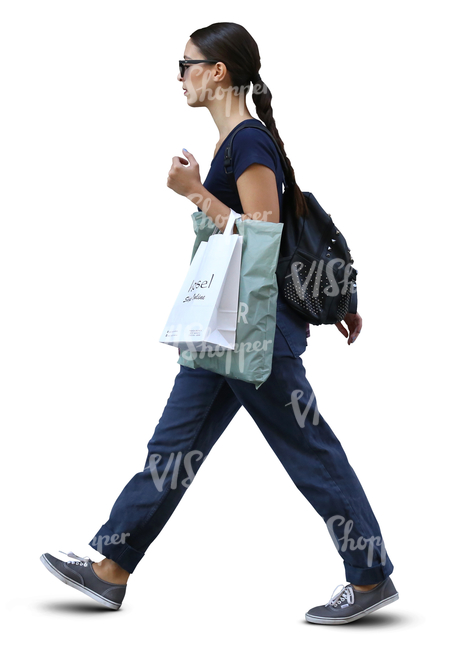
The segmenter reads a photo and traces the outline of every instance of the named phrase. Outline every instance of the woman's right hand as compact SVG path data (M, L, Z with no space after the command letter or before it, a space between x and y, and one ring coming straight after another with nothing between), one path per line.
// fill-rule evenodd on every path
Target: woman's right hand
M348 312L343 320L348 326L348 332L342 323L342 321L335 323L336 326L339 330L347 339L348 336L348 346L356 340L360 333L362 328L362 319L358 312L355 314Z

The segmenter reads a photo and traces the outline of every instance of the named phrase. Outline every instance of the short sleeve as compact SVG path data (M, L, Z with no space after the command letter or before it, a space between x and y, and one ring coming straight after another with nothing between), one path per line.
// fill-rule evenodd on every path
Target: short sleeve
M234 175L236 180L251 164L256 163L269 167L273 171L276 177L279 161L279 155L274 143L269 135L259 129L253 128L246 128L239 131L234 137L232 147L232 158Z

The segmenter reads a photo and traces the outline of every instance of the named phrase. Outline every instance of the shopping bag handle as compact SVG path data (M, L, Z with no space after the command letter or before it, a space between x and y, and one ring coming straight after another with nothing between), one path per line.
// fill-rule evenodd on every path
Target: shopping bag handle
M230 210L230 214L228 218L227 224L223 234L227 236L233 234L233 230L234 224L237 219L241 219L241 214L238 213L231 209Z

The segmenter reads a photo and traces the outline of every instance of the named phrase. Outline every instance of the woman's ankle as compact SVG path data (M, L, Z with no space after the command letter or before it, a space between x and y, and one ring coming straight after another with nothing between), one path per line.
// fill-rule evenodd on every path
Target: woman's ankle
M93 569L97 576L106 581L118 584L126 584L130 574L115 562L107 558L105 558L99 562L92 563Z
M369 585L356 585L352 583L352 585L356 590L361 592L365 591L369 591L375 588L379 583L377 583Z

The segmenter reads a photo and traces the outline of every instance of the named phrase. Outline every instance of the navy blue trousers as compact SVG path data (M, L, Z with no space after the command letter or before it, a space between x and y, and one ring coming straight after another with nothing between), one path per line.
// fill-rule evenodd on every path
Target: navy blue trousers
M108 520L88 544L132 574L150 545L167 522L213 446L242 406L247 410L297 487L323 519L344 564L347 581L359 585L377 584L393 572L393 566L387 554L379 526L363 489L339 441L318 410L315 395L306 377L301 355L307 347L306 322L279 297L277 305L277 322L271 375L258 390L250 383L226 377L201 368L192 369L181 365L163 413L147 446L148 452L144 469L133 476L114 503Z

